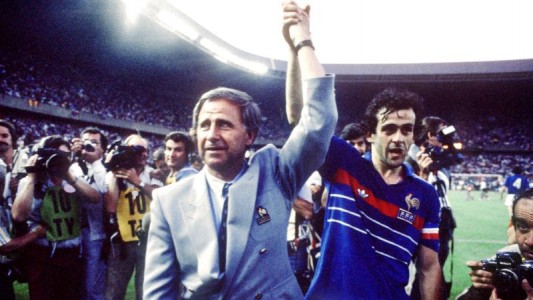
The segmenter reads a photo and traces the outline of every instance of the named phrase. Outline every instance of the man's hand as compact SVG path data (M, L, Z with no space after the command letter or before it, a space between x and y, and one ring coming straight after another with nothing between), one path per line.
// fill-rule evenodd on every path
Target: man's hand
M288 1L283 3L283 35L286 42L287 42L291 49L294 49L295 45L304 40L310 39L309 20L310 6L308 5L303 9L297 5L295 1Z
M533 288L525 278L522 282L522 287L526 293L527 295L527 300L533 300Z
M525 299L526 300L533 300L533 289L529 284L526 278L522 282L522 287L525 292L526 292L527 296ZM501 300L497 294L497 292L495 288L492 291L490 298L490 300Z
M421 149L416 155L417 162L420 169L420 173L418 175L424 179L427 180L430 171L429 167L433 162L429 154L425 153L425 151Z
M472 284L474 288L483 289L493 289L494 287L492 284L492 278L493 274L490 272L482 269L483 266L481 262L477 261L466 261L466 265L472 269L469 273Z
M35 154L28 158L28 159L26 163L26 167L31 167L35 166L38 156L39 155ZM27 173L28 182L34 183L36 179L36 175L37 176L35 172L31 172Z
M131 183L136 186L138 186L141 184L141 180L138 175L135 169L133 168L129 168L131 169L121 169L114 171L113 172L117 178L120 178L128 180Z
M79 138L73 138L71 142L71 152L75 153L76 154L81 152L83 147L83 144L81 139Z
M8 254L16 251L21 249L25 247L40 237L45 237L46 231L43 226L39 226L22 236L16 237L12 239L7 243L1 246L0 247L0 254L4 255L8 255Z
M293 208L297 214L298 214L302 217L307 220L311 219L313 215L313 203L305 200L299 197L297 197L294 202L293 204Z

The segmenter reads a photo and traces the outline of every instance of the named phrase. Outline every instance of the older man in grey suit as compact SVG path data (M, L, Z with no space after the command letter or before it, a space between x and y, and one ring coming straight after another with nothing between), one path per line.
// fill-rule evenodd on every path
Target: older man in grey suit
M323 162L337 119L333 87L335 77L327 75L315 56L310 37L306 10L294 14L294 25L285 28L284 34L293 51L297 52L306 91L306 98L300 121L281 150L270 144L261 149L246 163L245 152L253 143L259 128L260 115L258 107L246 93L226 88L219 88L208 92L201 97L193 112L193 131L196 138L199 152L206 165L202 171L179 182L154 191L151 209L152 219L148 237L144 290L145 299L282 299L299 299L303 297L289 263L285 237L292 201L307 179ZM223 195L229 183L229 194Z

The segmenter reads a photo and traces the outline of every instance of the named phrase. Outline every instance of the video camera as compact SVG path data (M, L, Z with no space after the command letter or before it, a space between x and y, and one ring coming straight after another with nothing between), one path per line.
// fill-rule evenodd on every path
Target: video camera
M71 163L70 158L70 154L66 152L59 150L51 148L39 148L37 151L38 158L37 159L34 166L29 166L25 167L27 173L31 173L48 172L51 176L63 177L67 173Z
M136 145L129 146L123 145L120 140L118 140L109 145L106 153L112 157L103 164L109 172L110 171L121 169L129 169L133 168L138 167L140 158L144 151L146 151L146 148Z
M441 129L437 134L437 139L442 145L442 147L437 146L433 146L426 144L425 151L431 158L433 162L430 166L430 170L438 170L443 168L447 168L453 165L463 162L464 158L460 152L456 148L454 144L454 136L456 132L455 127L451 125Z
M496 254L496 258L483 260L481 262L483 265L482 269L493 273L493 284L497 291L498 297L505 300L525 299L527 296L522 287L522 280L526 278L529 284L533 286L533 260L528 260L524 261L519 253L515 252L502 252Z

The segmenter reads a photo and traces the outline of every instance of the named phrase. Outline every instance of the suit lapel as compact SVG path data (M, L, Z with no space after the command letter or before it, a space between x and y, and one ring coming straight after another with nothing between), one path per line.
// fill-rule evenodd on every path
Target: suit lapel
M215 267L218 265L218 251L217 232L212 213L213 211L209 197L209 193L204 172L202 170L196 177L189 193L188 201L182 202L182 208L184 215L187 220L188 235L194 247L198 266L198 274L201 280L205 283L218 278L218 268Z
M230 286L245 249L248 239L254 214L254 210L257 194L257 189L259 173L259 164L252 164L242 177L234 184L230 188L229 192L228 215L228 236L227 243L228 247L227 252L225 283L226 288Z

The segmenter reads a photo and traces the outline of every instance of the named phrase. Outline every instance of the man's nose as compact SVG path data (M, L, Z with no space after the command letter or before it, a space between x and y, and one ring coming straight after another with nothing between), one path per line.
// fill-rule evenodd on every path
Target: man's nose
M210 139L217 139L219 136L219 130L216 125L211 125L207 133L207 138Z
M533 245L533 231L531 231L528 233L527 234L525 242L529 247L532 247Z
M393 135L393 141L397 142L401 142L404 141L405 137L403 133L402 134L401 130L397 130Z

